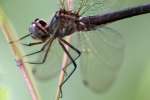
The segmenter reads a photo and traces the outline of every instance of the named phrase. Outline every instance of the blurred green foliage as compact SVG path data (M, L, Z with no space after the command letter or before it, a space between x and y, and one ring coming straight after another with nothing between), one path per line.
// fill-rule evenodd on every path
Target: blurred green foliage
M10 100L10 98L11 94L9 94L10 90L9 92L8 89L2 87L4 86L0 86L1 87L0 90L0 100Z

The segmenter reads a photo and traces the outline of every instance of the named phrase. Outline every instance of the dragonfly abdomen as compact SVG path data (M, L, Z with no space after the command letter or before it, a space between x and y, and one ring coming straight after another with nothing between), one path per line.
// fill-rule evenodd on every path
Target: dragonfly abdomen
M139 15L149 13L150 11L150 4L146 4L144 5L135 7L129 8L123 10L112 12L102 15L89 16L83 17L80 19L80 22L84 23L88 29L92 28L91 29L96 26L104 25L112 22L118 21L122 19L128 18Z

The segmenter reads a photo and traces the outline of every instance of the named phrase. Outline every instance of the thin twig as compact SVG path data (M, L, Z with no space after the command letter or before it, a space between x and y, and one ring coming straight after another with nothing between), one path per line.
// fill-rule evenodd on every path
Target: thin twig
M22 58L21 58L23 54L23 51L17 43L12 43L10 46L12 52L15 58L17 65L18 65L21 72L24 78L24 80L25 80L30 94L32 98L32 100L41 100L40 97L39 92L38 94L38 90L31 74L31 69L28 69L32 67L26 67L30 65L23 63ZM10 41L17 40L16 37L16 35L9 20L6 15L0 7L0 28L4 34L5 37L9 44Z
M59 100L60 96L60 86L64 80L64 76L65 76L64 70L65 70L67 66L65 65L67 65L69 60L67 55L68 54L64 53L63 58L61 69L64 69L62 70L61 70L59 78L59 80L57 88L56 96L56 100ZM71 41L71 36L70 36L66 38L66 41L69 42ZM68 51L69 49L69 48L66 44L65 46Z
M59 80L57 88L56 96L55 100L59 100L60 98L60 86L64 80L65 72L64 71L67 67L68 62L69 60L67 54L64 52L62 63L61 69L64 69L62 70L61 70L59 78ZM68 10L71 10L72 8L72 0L67 0L67 6ZM66 40L69 44L71 41L71 36L68 36L66 39ZM66 44L65 46L68 51L69 51L69 48Z

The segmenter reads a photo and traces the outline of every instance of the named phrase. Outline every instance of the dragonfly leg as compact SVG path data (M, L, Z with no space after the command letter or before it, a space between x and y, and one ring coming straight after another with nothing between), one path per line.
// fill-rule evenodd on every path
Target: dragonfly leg
M44 58L42 59L42 61L39 62L25 62L30 64L43 64L46 61L46 59L49 52L49 50L54 39L51 39L42 48L45 49L45 48L48 45L48 48L46 50L45 54L44 54ZM35 53L39 53L38 51L37 52L34 52L34 55ZM31 54L30 55L33 55L33 53ZM42 49L41 49L42 50ZM41 51L40 51L41 52ZM29 55L29 54L28 55Z
M61 83L59 89L60 87L60 98L62 98L62 87L67 80L69 79L76 69L77 67L76 63L70 54L65 47L63 43L59 40L59 43L64 51L67 55L73 64L74 65L74 69L70 72L72 73L69 73L69 74L63 82Z
M75 61L81 56L81 52L76 48L65 40L61 38L60 39L63 43L67 45L78 54L75 58L72 59ZM70 62L65 66L68 66L73 63L71 62ZM65 69L63 69L64 72L67 77L67 71L66 73Z
M26 56L30 56L41 52L45 49L49 42L48 42L44 44L40 50L29 54L24 55L24 58ZM28 43L31 44L33 43ZM35 43L35 45L36 45L36 44Z
M27 43L23 43L21 44L25 46L29 46L38 45L44 43L44 41L38 41L40 42L36 42L25 44Z
M76 48L65 40L61 38L60 39L61 41L67 45L72 49L78 54L73 60L75 61L81 56L81 52ZM68 66L73 62L71 62L66 65L67 66Z
M24 36L23 36L17 40L15 41L10 41L9 43L11 44L15 42L20 41L26 38L27 37L28 37L33 33L29 33L31 34L28 34Z

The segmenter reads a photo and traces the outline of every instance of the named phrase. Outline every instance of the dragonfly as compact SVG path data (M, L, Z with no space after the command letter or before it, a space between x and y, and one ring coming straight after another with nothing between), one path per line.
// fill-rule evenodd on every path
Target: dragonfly
M106 91L111 86L115 79L119 69L123 61L125 44L123 38L120 33L113 29L105 26L108 24L127 18L143 14L150 13L150 4L141 5L134 7L129 8L100 15L84 16L85 13L90 10L94 6L100 6L104 3L99 2L88 4L88 0L81 0L79 6L77 10L67 10L65 4L66 0L60 0L60 9L56 11L55 15L54 15L49 23L37 17L31 24L29 28L29 34L26 35L18 39L17 41L21 41L28 37L30 37L37 42L26 43L22 43L24 46L31 47L39 45L41 46L39 50L25 55L25 57L31 57L31 60L33 59L31 56L37 55L41 61L36 62L32 61L28 61L29 64L34 64L35 68L33 72L35 76L40 77L37 73L38 70L41 76L50 73L51 67L49 66L55 66L56 63L58 63L60 56L55 52L62 53L58 51L58 49L53 49L52 43L57 42L56 44L60 45L59 49L60 49L67 54L68 58L69 58L69 62L66 66L72 65L73 69L67 74L65 79L60 86L61 93L62 95L62 87L75 71L78 66L77 63L78 58L80 57L80 65L81 73L84 85L90 89L95 92L99 92ZM79 43L79 48L68 42L64 38L71 35L77 35L78 41L74 41ZM71 52L66 49L65 44L70 48ZM42 64L47 64L48 67L44 68ZM73 51L76 54L72 54ZM59 56L55 58L55 55ZM46 72L42 71L45 70Z

